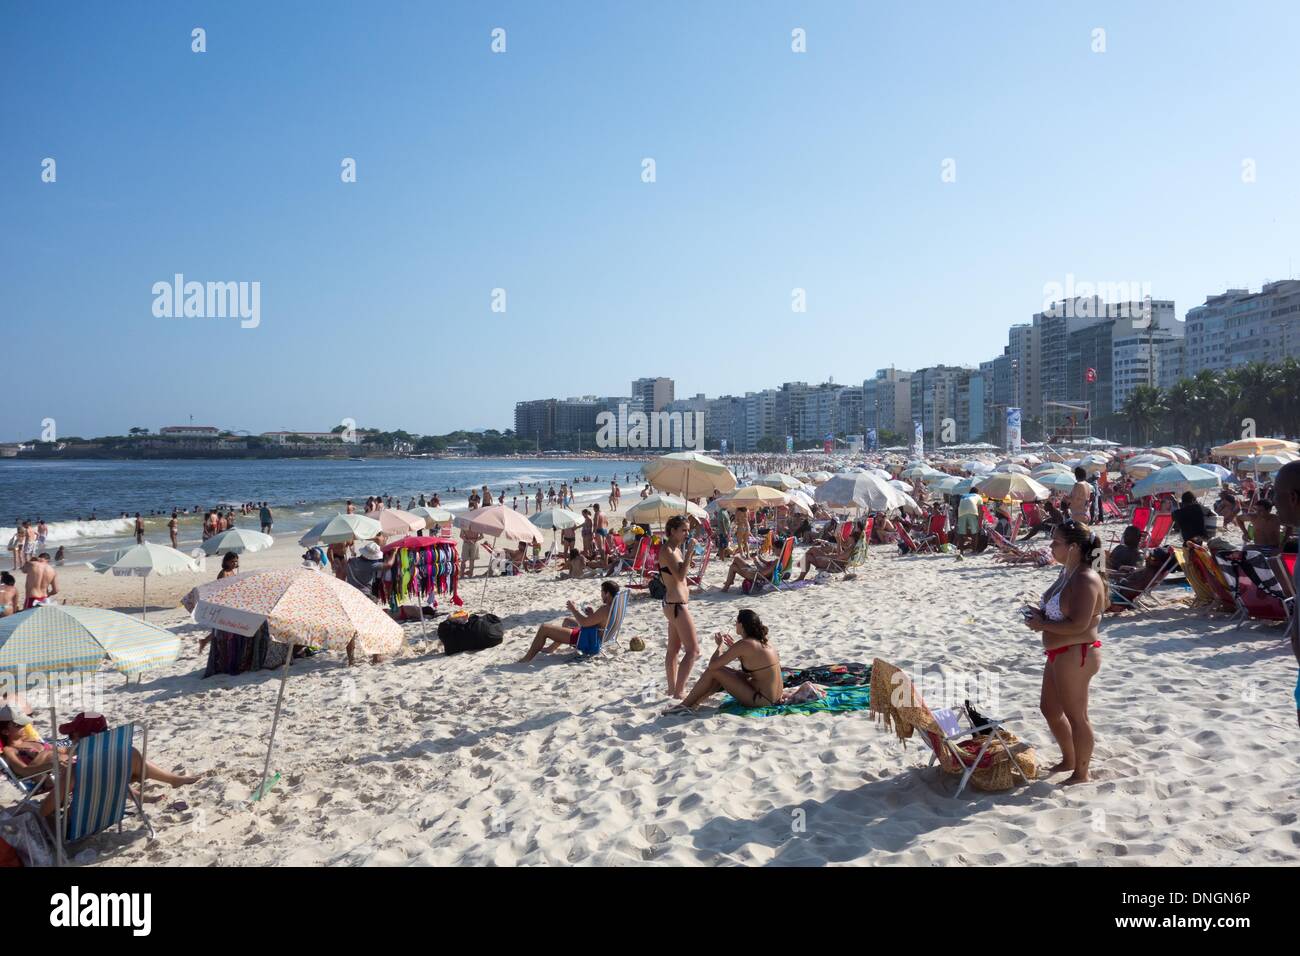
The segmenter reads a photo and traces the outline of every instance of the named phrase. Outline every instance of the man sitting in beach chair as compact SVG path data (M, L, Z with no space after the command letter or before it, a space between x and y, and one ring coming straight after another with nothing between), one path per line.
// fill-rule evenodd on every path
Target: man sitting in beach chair
M572 616L565 618L560 625L544 624L539 626L531 646L520 662L530 662L540 653L550 653L566 645L575 647L584 653L594 653L604 642L615 600L619 596L620 586L616 581L606 580L601 583L601 603L597 608L585 607L580 611L572 601L565 603ZM626 595L619 603L625 605Z
M727 593L738 576L743 580L742 588L745 593L753 593L765 583L771 583L779 587L779 581L783 575L788 574L793 562L794 538L788 538L783 541L779 554L771 560L756 559L750 563L738 557L733 559L723 586L722 591Z

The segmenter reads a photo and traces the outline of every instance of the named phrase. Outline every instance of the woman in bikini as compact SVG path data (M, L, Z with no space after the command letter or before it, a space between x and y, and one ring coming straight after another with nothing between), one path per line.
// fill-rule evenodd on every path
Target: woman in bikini
M738 613L735 625L736 640L721 631L713 635L717 646L705 672L685 700L668 709L665 713L694 710L704 698L724 690L746 707L772 706L783 697L783 683L779 658L776 651L768 644L768 630L754 610L744 609ZM734 661L740 665L738 670L727 666Z
M694 622L688 607L689 589L687 578L689 563L689 524L683 515L675 515L665 524L665 540L658 550L659 576L666 589L662 602L663 611L668 623L668 633L665 663L669 695L680 700L685 694L685 687L699 654L699 643Z
M6 617L19 612L18 595L16 580L9 572L1 572L0 577L0 617Z
M1062 759L1049 773L1071 771L1065 785L1087 782L1095 740L1088 715L1088 692L1091 679L1100 669L1101 657L1098 627L1108 600L1107 586L1095 568L1102 554L1100 539L1081 523L1067 520L1054 529L1051 544L1053 557L1064 566L1056 582L1044 593L1042 606L1026 611L1026 625L1041 634L1047 658L1039 706L1062 751Z

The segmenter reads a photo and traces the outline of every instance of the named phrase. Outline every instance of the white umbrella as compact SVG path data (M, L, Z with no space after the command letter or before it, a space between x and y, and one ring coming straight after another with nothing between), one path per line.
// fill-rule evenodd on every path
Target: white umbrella
M803 483L789 475L779 473L758 476L753 482L754 485L766 486L782 491L786 491L803 487Z
M867 473L840 473L817 488L814 496L816 501L830 507L849 508L862 508L874 511L883 511L904 506L903 493L889 483Z
M320 544L331 544L359 540L363 541L375 538L383 530L379 522L367 516L354 514L337 514L332 517L319 522L299 539L299 544L305 547L310 547Z
M147 619L147 578L152 575L167 576L180 573L198 573L202 568L197 560L175 549L166 546L145 542L113 553L91 564L92 569L100 573L110 573L116 576L137 576L142 578L142 619Z
M411 514L424 519L429 530L441 525L449 525L454 519L453 513L444 509L424 506L417 506L409 510Z
M992 474L1007 474L1030 475L1030 468L1015 462L1003 462L995 467Z
M579 526L583 523L583 517L567 509L555 507L535 513L529 518L530 522L542 529L549 529L553 531L553 550L556 550L556 538L559 530L565 530Z
M1052 491L1060 493L1070 493L1077 482L1073 474L1066 472L1049 472L1034 478L1042 485Z
M1277 471L1290 462L1296 460L1295 456L1284 452L1276 452L1253 455L1243 459L1237 463L1237 470L1245 472L1263 472L1267 473Z
M714 459L696 452L677 452L664 455L644 465L642 471L650 484L658 491L681 495L684 501L694 496L709 496L728 493L737 487L735 476L726 466Z
M1048 489L1034 479L1022 474L1000 472L986 477L974 483L973 488L990 498L1003 499L1009 497L1015 500L1026 501L1042 500L1051 497Z
M232 528L208 539L202 543L201 548L206 555L213 555L231 553L252 553L270 548L274 543L274 539L271 535L248 529Z
M626 512L628 519L635 523L649 525L661 525L666 523L671 517L685 513L695 516L698 520L704 520L708 514L694 502L689 503L683 498L674 495L654 494L640 501Z

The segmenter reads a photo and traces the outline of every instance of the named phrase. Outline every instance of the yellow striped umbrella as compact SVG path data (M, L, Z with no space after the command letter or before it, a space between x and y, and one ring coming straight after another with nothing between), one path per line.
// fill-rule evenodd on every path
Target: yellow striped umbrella
M181 642L178 636L162 628L118 612L105 609L59 605L34 608L0 620L0 672L97 671L106 657L116 671L129 676L172 662L179 656Z

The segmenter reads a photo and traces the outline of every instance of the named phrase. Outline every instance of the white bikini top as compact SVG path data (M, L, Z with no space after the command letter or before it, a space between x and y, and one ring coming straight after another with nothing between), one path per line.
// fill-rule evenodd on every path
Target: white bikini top
M1072 575L1067 575L1063 569L1057 583L1053 585L1054 591L1046 601L1044 607L1044 614L1047 619L1056 622L1064 621L1064 615L1061 609L1061 596Z

